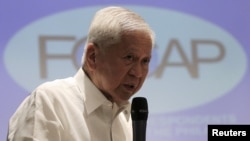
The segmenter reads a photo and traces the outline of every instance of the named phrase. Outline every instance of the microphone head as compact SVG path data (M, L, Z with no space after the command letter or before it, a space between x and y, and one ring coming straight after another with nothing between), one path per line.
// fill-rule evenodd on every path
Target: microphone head
M134 99L133 97L131 109L131 114L132 120L147 120L148 116L148 108L147 99L143 97L135 97Z

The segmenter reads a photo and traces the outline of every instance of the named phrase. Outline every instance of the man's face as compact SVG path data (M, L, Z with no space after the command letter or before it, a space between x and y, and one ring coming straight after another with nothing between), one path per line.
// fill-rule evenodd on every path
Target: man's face
M108 47L104 54L100 49L97 49L96 58L95 59L96 66L93 77L93 81L98 88L103 92L106 97L115 102L119 104L126 103L132 95L136 93L141 87L147 75L149 67L149 63L151 56L152 44L150 38L143 33L139 32L130 33L130 34L123 37L121 43Z

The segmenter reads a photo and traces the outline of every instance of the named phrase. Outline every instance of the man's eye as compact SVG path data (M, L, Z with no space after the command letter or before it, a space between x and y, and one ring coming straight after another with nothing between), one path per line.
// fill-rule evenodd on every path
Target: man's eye
M150 60L151 59L144 59L143 62L145 64L149 64Z
M134 59L135 58L131 55L127 55L125 58L128 60L133 61Z

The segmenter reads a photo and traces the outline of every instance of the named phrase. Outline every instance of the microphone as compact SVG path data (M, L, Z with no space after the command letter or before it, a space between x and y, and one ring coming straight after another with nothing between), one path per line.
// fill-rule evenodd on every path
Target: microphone
M147 99L143 97L136 97L132 99L131 114L132 119L133 135L133 141L146 141L146 129L148 114L148 108Z

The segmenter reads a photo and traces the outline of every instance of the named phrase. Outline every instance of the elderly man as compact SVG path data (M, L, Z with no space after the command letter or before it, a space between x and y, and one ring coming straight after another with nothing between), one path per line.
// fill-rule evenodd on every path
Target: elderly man
M11 141L132 141L132 126L130 114L130 105L129 100L142 86L147 75L151 56L151 52L154 42L154 33L146 22L137 14L125 8L112 6L101 9L96 13L90 26L87 42L85 48L82 62L82 66L78 71L75 76L63 79L59 79L49 82L40 85L25 99L11 118L9 124L8 140Z

